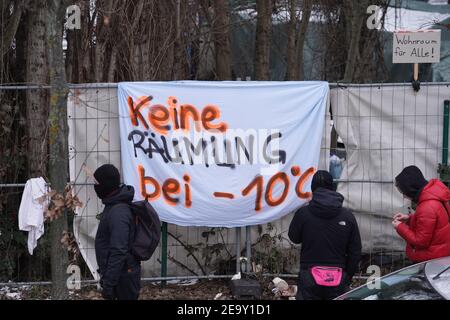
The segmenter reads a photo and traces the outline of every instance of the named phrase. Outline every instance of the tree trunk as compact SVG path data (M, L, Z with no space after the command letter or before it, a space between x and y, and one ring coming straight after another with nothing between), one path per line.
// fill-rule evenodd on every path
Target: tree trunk
M182 75L181 68L183 56L181 55L184 51L182 47L181 40L181 22L182 16L181 18L182 13L181 0L173 0L174 9L173 14L174 12L173 22L174 20L174 30L173 37L174 39L172 48L173 52L173 56L174 58L171 78L174 80L178 80L182 79Z
M358 65L359 57L359 49L362 29L364 20L366 16L365 13L368 4L368 0L363 0L356 2L352 0L345 0L345 5L348 7L346 20L348 24L347 29L350 36L350 40L344 76L343 82L350 82L354 81L354 76Z
M216 78L215 75L216 70L215 60L216 60L215 56L213 30L213 25L214 15L210 6L210 2L206 0L201 0L200 5L201 11L199 17L200 22L199 26L200 30L199 35L199 50L198 69L197 73L196 78L202 80L213 80Z
M298 34L297 32L297 26L298 18L296 14L296 0L289 0L290 12L290 21L288 29L288 37L287 60L287 70L286 79L291 81L294 80L304 80L304 44L311 14L311 0L304 0L302 4L302 18Z
M361 83L370 82L379 82L387 79L387 72L384 60L385 54L384 56L385 43L382 31L376 29L372 30L366 29L363 24L363 29L360 41L360 57L358 67L355 71L353 81ZM381 22L384 23L388 7L388 3L387 0L377 0L370 3L381 7Z
M231 63L232 65L231 54L230 32L229 28L230 22L228 0L215 0L213 2L215 18L212 29L214 33L215 62L216 64L216 76L217 80L232 80L232 74Z
M255 48L255 80L270 80L270 58L272 22L271 18L272 16L273 4L272 0L257 0L256 4L257 12L258 13L257 18Z
M8 23L4 25L3 17L10 14L10 10L11 2L9 1L2 0L0 4L0 12L2 16L1 26L2 30L0 40L0 53L2 56L6 54L11 47L17 31L21 17L25 9L28 4L29 0L21 0L15 1L13 11L11 15L8 20Z
M302 19L299 32L297 38L298 65L298 80L304 80L304 44L306 39L306 35L309 24L311 14L312 6L312 0L303 0L302 9Z
M121 34L117 34L120 22L120 17L124 18L125 10L124 5L128 4L121 0L103 0L97 2L98 21L96 27L96 40L94 50L94 75L95 73L94 80L97 82L107 82L110 75L115 74L115 70L119 67L111 64L112 52L111 47L121 47L122 43Z
M286 80L291 81L298 79L298 66L296 46L296 39L297 23L298 19L296 11L296 0L289 0L289 5L290 19L288 27L287 38L287 61Z
M93 21L91 17L90 3L83 0L78 0L74 3L79 6L81 11L81 30L66 30L67 34L66 39L67 39L66 62L66 71L67 81L70 83L85 83L94 82L94 78L92 76L93 65L92 60L92 43L91 39L92 35Z
M47 153L48 155L47 132L48 106L48 92L45 90L38 89L36 90L26 90L26 106L28 137L28 173L30 178L34 178L46 175L48 162ZM26 83L35 84L43 85L48 84L48 72L46 56L46 20L47 0L37 0L32 2L28 15L27 55L26 64Z
M46 24L47 28L47 38L48 42L47 49L51 89L50 96L49 137L50 154L49 165L49 169L50 181L52 189L63 195L68 181L68 134L67 111L67 94L68 92L65 73L65 68L62 44L63 42L63 28L65 15L65 11L67 4L65 0L48 0L48 11ZM64 208L64 214L58 219L52 222L50 226L51 252L52 280L52 298L60 300L68 298L68 288L66 287L68 256L67 250L62 247L61 242L63 232L67 230L67 212Z

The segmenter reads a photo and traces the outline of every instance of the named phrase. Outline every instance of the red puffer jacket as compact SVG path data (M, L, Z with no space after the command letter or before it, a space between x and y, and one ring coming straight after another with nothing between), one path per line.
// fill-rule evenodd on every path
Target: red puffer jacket
M448 203L450 199L450 190L439 180L433 178L424 188L420 194L417 208L415 213L411 215L408 224L402 222L397 228L397 232L407 243L406 253L410 260L414 262L420 262L442 257L450 256L450 225L449 221L450 215L450 207Z

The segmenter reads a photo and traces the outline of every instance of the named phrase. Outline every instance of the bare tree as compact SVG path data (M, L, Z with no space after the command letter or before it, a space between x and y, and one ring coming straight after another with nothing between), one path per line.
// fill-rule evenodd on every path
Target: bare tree
M22 15L26 8L30 0L2 0L0 3L0 14L4 17L8 17L10 18L1 21L1 25L0 52L2 56L6 54L9 49L10 49L16 34Z
M228 0L215 0L213 3L215 19L213 24L214 42L215 53L216 73L217 80L232 80L231 58L230 27L229 7Z
M48 113L48 93L45 89L26 90L26 114L28 134L28 167L29 177L34 177L45 176L47 171L47 165L48 143L46 138ZM47 66L46 43L46 20L47 0L35 0L30 4L30 8L28 12L28 26L26 58L26 82L33 84L44 85L48 83L49 76Z
M101 0L96 3L96 28L94 34L97 40L93 49L93 60L95 81L102 82L114 81L114 76L117 70L117 61L118 51L121 45L120 18L124 13L126 2L118 0Z
M312 0L303 0L302 9L302 18L296 44L297 48L298 56L299 71L298 76L298 80L304 80L304 45L305 43L307 30L309 25L309 21L311 16L312 6Z
M349 41L347 58L345 71L343 81L346 82L350 82L354 81L355 74L360 57L360 52L359 52L361 36L363 25L364 20L365 22L365 12L368 6L368 0L352 1L354 0L344 0L344 9L346 18L347 26L346 34Z
M312 0L303 0L302 5L302 17L298 33L297 30L298 24L297 7L296 0L289 0L289 5L290 19L288 27L287 62L287 67L286 80L304 80L304 45L306 38L306 33L308 28L312 7Z
M80 0L75 3L80 7L81 13L81 30L66 30L67 36L66 69L67 80L72 83L93 82L95 81L92 49L94 46L93 35L95 16L91 18L91 9L90 2L85 0Z
M323 27L320 32L321 38L323 44L321 50L318 54L322 54L324 65L322 78L329 81L359 82L385 80L387 72L384 62L384 51L383 32L377 29L369 30L366 26L365 22L368 17L366 11L369 3L368 0L359 1L343 0L317 0L317 8L323 22ZM371 3L382 7L382 23L386 13L389 1L385 0L373 0Z
M270 80L270 56L272 29L272 22L273 0L257 0L256 3L257 15L256 32L255 55L254 67L256 80Z
M297 79L298 75L296 71L298 68L297 56L296 43L296 39L298 19L297 10L297 0L288 0L289 16L289 21L287 33L287 65L286 80L292 81Z
M59 194L64 195L68 177L68 134L67 111L67 95L68 91L66 81L63 49L62 45L63 41L63 30L66 8L68 4L68 0L47 0L48 7L46 19L47 45L47 53L49 68L51 90L50 91L50 112L48 120L49 134L49 172L51 187ZM63 234L68 229L67 216L67 210L64 209L62 215L50 224L51 254L52 276L52 299L68 299L68 289L66 285L66 273L68 261L68 251L62 246L61 241Z
M358 65L354 75L354 81L363 83L365 82L384 81L388 76L388 71L384 61L386 42L385 44L384 34L382 31L375 29L370 29L363 27L360 42L360 57ZM389 0L375 0L373 3L381 7L380 22L380 27L383 28L387 11L389 4Z
M69 32L68 43L68 59L66 68L72 81L87 82L106 82L150 80L171 80L187 78L192 57L187 54L189 45L198 37L196 15L198 7L198 1L191 1L171 0L167 1L123 0L98 0L95 5L89 9L90 0L80 0L76 3L82 6L82 31Z

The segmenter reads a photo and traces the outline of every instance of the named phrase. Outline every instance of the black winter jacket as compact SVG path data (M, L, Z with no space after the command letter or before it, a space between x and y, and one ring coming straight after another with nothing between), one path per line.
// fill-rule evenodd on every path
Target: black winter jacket
M101 276L102 286L105 288L111 288L116 286L121 275L127 272L128 269L136 267L139 263L130 252L131 241L134 237L134 219L133 214L129 206L132 202L134 197L134 188L131 186L122 186L118 193L103 200L105 207L101 216L95 240L95 249L97 261L99 267L98 271Z
M300 208L295 214L290 226L288 235L292 242L302 245L301 249L300 264L301 269L307 269L313 266L331 266L340 267L344 269L351 279L357 270L361 255L361 240L358 226L355 217L349 210L342 207L344 198L341 194L324 188L318 188L313 194L313 198L309 205Z

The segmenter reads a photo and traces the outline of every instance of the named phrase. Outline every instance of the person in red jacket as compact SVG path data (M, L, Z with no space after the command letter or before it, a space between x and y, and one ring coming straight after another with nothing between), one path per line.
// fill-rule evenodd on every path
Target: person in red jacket
M393 224L397 232L407 242L406 253L409 259L416 263L442 257L450 256L450 207L448 203L450 199L450 191L439 179L426 180L418 167L414 166L409 166L404 169L395 179L396 186L403 195L417 205L415 213L409 215L398 213L394 216Z

